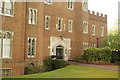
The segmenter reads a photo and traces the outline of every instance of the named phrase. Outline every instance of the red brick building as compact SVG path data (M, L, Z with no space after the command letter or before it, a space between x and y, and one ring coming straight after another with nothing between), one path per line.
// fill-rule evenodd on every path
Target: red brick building
M73 59L83 54L83 49L91 46L95 47L99 47L99 44L106 38L107 34L107 16L102 14L97 13L93 12L91 13L88 9L88 7L87 0L83 0L82 2L73 2L73 0L68 0L68 2L52 2L51 0L47 0L44 2L11 2L11 0L7 0L7 2L2 2L2 0L0 0L0 23L1 27L0 32L0 55L2 62L2 69L0 69L0 72L1 70L3 74L2 76L24 75L24 67L32 65L37 66L42 65L42 63L43 59L47 56L56 56L62 59L66 60Z

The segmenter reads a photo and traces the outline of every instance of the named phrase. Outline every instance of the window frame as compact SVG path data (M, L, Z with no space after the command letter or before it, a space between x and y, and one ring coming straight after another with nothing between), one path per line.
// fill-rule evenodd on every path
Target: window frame
M37 25L37 13L38 13L38 9L35 8L30 8L28 9L28 14L29 16L28 16L28 24L31 24L31 25ZM30 14L30 11L32 11L32 13ZM36 16L35 14L34 11L36 12ZM36 19L34 20L34 18ZM31 19L31 22L30 22ZM31 16L30 15L31 15ZM35 16L35 17L34 17ZM33 23L34 22L34 23Z
M83 49L85 49L89 47L89 43L83 42Z
M73 30L73 20L68 20L68 32L72 32ZM71 25L70 23L71 21ZM70 29L71 27L71 31Z
M83 21L83 32L84 34L88 34L88 22L87 21ZM86 28L87 28L86 32L85 29ZM86 24L86 27L85 26Z
M52 5L52 0L50 0L50 4L47 0L44 0L44 3L48 5Z
M45 18L45 30L50 30L50 21L51 17L48 15L46 15ZM46 18L48 17L48 28L46 27L47 23L46 25L47 21Z
M10 72L8 73L9 75L8 75L8 78L9 76L12 76L12 68L0 68L0 73L2 73L2 74L0 74L0 77L2 77L6 73L3 74L3 70L10 70ZM10 73L10 74L9 73Z
M96 25L94 24L92 24L92 36L95 36L95 33L96 29L95 31Z
M88 12L88 4L87 0L83 0L82 3L82 9L84 12ZM85 4L87 4L86 8L85 5Z
M58 22L56 26L58 31L62 31L63 23L63 19L62 18L58 18L58 21L56 22ZM59 25L59 20L61 20L61 24L60 22L61 26L60 26ZM62 28L60 30L58 29L59 27Z
M27 51L27 56L28 58L32 58L36 57L36 46L37 38L35 37L28 37L28 41L26 42L28 42ZM34 47L34 56L32 56L32 49L33 45L32 47L32 42L33 38L35 40L34 44L35 42ZM30 43L30 54L29 51L29 39L32 39ZM29 53L30 55L31 56L28 55Z
M0 59L12 59L12 50L13 38L14 33L10 31L8 31L3 30L1 31L0 32L2 33L1 36L2 40L1 38L1 44L0 45L2 45L0 50L1 50L2 53L3 51L3 34L6 34L8 32L11 34L10 47L10 53L8 54L10 54L8 58L3 57L3 53L0 54Z
M104 37L104 27L101 27L100 29L100 33L101 37Z
M12 7L11 10L11 14L6 14L5 11L5 2L2 0L2 13L1 11L0 15L11 17L14 17L14 5L15 1L13 0L10 2L12 3L11 6Z
M74 0L67 0L67 9L69 9L69 10L74 10ZM71 6L71 2L72 2L72 6ZM73 7L71 8L71 7ZM70 3L70 4L69 4Z

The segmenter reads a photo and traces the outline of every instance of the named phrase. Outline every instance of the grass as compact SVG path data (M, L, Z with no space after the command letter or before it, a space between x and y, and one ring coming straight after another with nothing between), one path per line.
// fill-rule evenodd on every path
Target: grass
M107 70L100 69L89 67L82 66L70 65L71 66L67 66L67 67L52 71L48 72L35 74L30 75L16 76L10 78L118 78L118 72Z

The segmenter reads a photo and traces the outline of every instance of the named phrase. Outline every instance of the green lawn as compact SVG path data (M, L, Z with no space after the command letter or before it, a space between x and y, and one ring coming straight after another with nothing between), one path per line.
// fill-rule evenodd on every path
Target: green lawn
M107 70L100 69L89 67L81 66L69 65L71 66L67 66L67 67L56 70L49 72L42 73L40 74L41 73L29 75L18 76L12 77L13 78L118 78L118 72Z

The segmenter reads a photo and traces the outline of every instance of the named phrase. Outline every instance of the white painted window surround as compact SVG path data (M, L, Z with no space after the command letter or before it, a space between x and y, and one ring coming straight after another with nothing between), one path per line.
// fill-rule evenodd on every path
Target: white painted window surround
M94 44L93 42L92 47L96 47L97 46L95 42Z
M12 69L10 68L0 68L0 74L1 72L0 77L7 77L12 75Z
M68 20L68 32L72 32L73 28L73 20Z
M56 26L58 31L62 31L62 27L63 25L62 22L63 24L63 19L62 18L58 18L58 24Z
M50 29L50 16L46 15L45 18L45 29L48 30Z
M12 42L13 32L7 31L0 31L0 43L1 47L0 45L0 50L1 54L0 52L0 58L5 59L11 59L12 55L11 53L12 49L11 48Z
M44 0L45 4L50 5L52 5L52 0Z
M95 34L95 27L96 27L93 23L92 28L92 36L96 35Z
M83 22L83 33L88 33L88 22L84 21Z
M14 5L14 1L13 0L9 0L3 1L5 0L0 0L0 14L7 16L12 16L13 18L13 13L14 11L13 12Z
M89 44L84 42L83 45L84 50L86 47L87 49Z
M105 36L104 35L104 27L101 27L100 32L101 33L101 37Z
M37 24L37 9L33 8L29 8L29 18L28 23L31 24Z
M74 0L68 0L67 7L68 9L73 10L74 8Z
M87 12L88 10L88 0L82 0L82 7L83 11Z
M31 58L36 56L36 38L32 37L28 37L28 57L32 57Z

